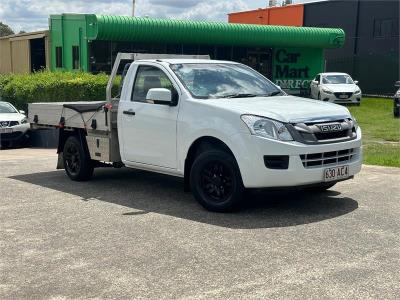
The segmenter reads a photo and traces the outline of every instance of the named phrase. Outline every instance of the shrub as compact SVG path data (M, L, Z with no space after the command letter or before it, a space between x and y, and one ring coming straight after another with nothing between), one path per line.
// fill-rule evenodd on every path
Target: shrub
M101 101L105 100L106 88L108 77L105 73L94 75L89 73L77 72L54 72L44 71L31 74L20 74L0 75L0 99L11 103L19 109L27 110L28 103L39 102L60 102L83 101Z

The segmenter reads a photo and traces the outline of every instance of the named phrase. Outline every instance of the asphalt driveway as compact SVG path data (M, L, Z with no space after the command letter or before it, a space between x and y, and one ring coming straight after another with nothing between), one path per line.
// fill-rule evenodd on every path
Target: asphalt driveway
M81 183L71 182L63 172L55 170L56 158L54 150L22 149L0 151L0 299L68 299L75 298L234 299L400 299L400 169L365 166L360 174L353 180L340 183L327 193L319 194L284 192L266 192L249 194L244 210L233 214L220 214L208 212L199 206L190 194L184 193L182 180L161 175L126 169L98 169L92 181Z

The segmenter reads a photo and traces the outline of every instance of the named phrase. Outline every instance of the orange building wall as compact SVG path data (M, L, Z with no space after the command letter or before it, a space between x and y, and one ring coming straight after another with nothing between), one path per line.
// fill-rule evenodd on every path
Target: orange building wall
M260 25L274 25L297 26L299 27L303 26L304 12L304 4L297 4L281 7L275 7L242 12L232 13L228 15L228 19L229 23L259 24Z

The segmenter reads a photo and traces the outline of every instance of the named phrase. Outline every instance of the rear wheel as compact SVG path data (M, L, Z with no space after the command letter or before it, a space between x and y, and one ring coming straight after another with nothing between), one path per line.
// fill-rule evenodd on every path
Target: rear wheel
M398 118L399 116L400 118L400 107L394 107L394 117Z
M191 189L196 199L202 206L211 211L222 212L232 211L238 208L242 200L244 192L244 188L238 166L234 157L230 154L220 150L210 150L199 154L195 160L191 169L190 176L190 181Z
M75 136L70 136L66 141L64 146L63 153L63 158L65 170L70 179L77 181L84 181L88 180L92 177L94 168L90 156L84 148L79 139Z

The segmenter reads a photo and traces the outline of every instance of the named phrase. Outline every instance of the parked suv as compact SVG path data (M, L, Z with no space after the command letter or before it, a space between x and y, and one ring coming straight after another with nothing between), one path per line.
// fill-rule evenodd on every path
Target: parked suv
M25 111L19 111L11 104L7 102L0 101L0 142L2 147L7 146L15 146L24 144L29 138L28 133L30 126L25 115Z
M362 94L361 90L358 86L358 81L354 81L348 74L344 73L319 73L311 83L310 87L311 91L311 97L315 99L321 100L326 102L330 102L342 104L351 104L360 105L361 101Z

